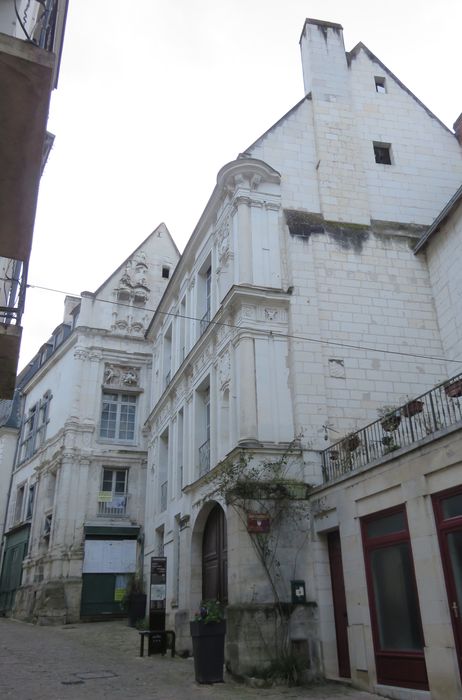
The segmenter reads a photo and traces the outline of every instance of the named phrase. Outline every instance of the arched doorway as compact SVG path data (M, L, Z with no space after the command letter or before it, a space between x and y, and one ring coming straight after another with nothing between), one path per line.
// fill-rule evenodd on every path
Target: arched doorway
M206 522L203 535L202 548L202 596L203 600L207 600L214 599L226 603L228 598L227 577L227 536L226 519L223 509L217 504L211 511Z

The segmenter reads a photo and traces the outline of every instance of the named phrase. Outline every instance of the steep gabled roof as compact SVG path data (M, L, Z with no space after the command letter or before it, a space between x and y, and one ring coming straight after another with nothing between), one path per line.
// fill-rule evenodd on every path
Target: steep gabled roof
M305 100L311 100L311 93L309 93L304 97L297 103L286 113L262 134L249 146L239 155L244 157L248 156L250 151L263 139L276 128L279 126L301 106Z
M457 207L462 201L462 184L440 213L429 228L423 235L415 247L413 252L416 254L426 245L429 240L440 228L446 221Z
M170 239L179 257L180 257L180 253L173 238L170 233L165 223L162 222L134 249L124 260L108 277L98 288L92 295L96 297L103 289L108 282L121 271L124 270L127 263L146 243L162 226L170 238Z
M443 128L453 135L453 132L422 102L414 94L410 89L406 87L394 73L388 69L386 65L379 59L360 41L351 51L346 53L347 56L348 66L359 54L361 50L368 56L370 60L376 63L406 92L417 102L419 106L423 108L431 118L436 120Z

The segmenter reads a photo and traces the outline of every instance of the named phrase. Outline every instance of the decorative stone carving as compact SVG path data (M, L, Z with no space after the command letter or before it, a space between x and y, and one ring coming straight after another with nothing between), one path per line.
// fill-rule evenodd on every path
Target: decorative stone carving
M134 322L131 326L130 329L133 333L138 334L142 334L144 331L144 326L142 323L138 322Z
M231 367L231 358L228 350L219 358L218 371L219 383L220 389L224 390L229 384L230 379Z
M124 271L115 290L116 295L119 300L134 303L138 305L145 305L149 297L150 289L147 284L147 276L148 268L146 262L146 257L143 252L139 252L132 258L127 261Z
M279 312L278 309L274 308L265 308L264 311L265 320L273 321L274 320L278 320L278 316Z
M345 378L345 370L344 359L331 358L328 360L329 374L330 376L336 378Z
M74 358L84 360L88 359L89 354L87 349L77 346L74 350Z
M106 364L104 372L104 384L113 387L134 387L139 386L139 375L140 369L136 367L122 365Z
M156 421L156 429L160 429L166 421L170 413L170 405L167 403L162 409L160 412Z
M220 265L225 266L229 258L230 248L230 223L229 218L226 218L221 224L217 232L217 237L218 259Z

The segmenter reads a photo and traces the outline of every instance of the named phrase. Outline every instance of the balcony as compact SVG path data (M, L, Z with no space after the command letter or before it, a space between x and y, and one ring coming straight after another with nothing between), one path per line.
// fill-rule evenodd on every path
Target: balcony
M370 465L402 448L409 447L418 442L462 422L462 374L459 374L422 395L410 400L406 403L391 410L381 418L359 430L351 433L322 452L322 462L323 478L326 483Z
M210 471L210 440L205 441L199 448L199 475L200 477L204 475Z
M21 319L24 308L24 301L27 278L27 265L18 260L0 257L0 365L1 369L0 376L0 399L12 399L14 390L22 329L21 324Z
M127 513L127 506L128 494L115 494L113 493L106 496L100 496L100 499L98 503L98 517L115 518L119 518L126 517ZM108 500L103 500L104 498Z
M30 255L40 178L47 152L53 142L46 130L51 91L56 85L64 32L68 0L0 0L0 160L2 171L0 182L0 257L27 267ZM0 398L11 399L13 387L11 376L16 373L21 334L19 306L15 304L13 317L10 309L3 308L0 322ZM6 303L0 291L0 307L9 307Z

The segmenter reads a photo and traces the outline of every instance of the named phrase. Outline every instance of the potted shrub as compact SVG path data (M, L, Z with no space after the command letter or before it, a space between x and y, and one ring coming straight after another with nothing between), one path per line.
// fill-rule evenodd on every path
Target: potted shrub
M339 453L338 450L330 450L329 454L330 456L330 460L333 461L337 461L339 457Z
M445 394L450 398L457 398L462 396L462 377L453 381L448 382L444 387Z
M349 452L355 451L359 446L361 442L359 435L355 432L351 432L346 435L343 439L341 444L344 449Z
M135 627L138 621L144 619L146 614L146 608L147 596L144 592L142 578L134 575L130 578L122 603L123 610L127 612L128 616L129 626Z
M402 407L401 411L401 415L407 418L411 418L413 416L422 412L423 410L424 402L420 400L414 400L409 401L406 405Z
M379 416L382 429L386 432L392 432L396 430L399 426L401 422L401 416L397 407L392 405L386 405L376 410Z
M394 441L394 437L390 435L387 435L383 436L381 441L385 448L384 453L387 454L395 450L399 449L400 446Z
M222 604L217 600L202 601L199 611L196 614L194 620L190 622L190 629L193 645L193 650L195 673L197 683L212 683L223 682L224 652L224 646L226 630L226 623Z

